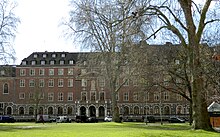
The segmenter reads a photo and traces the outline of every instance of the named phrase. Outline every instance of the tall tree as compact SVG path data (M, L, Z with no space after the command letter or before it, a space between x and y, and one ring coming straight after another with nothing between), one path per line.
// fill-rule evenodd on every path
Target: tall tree
M11 0L0 0L0 59L1 63L5 64L6 63L11 63L12 60L14 62L16 58L15 57L15 52L13 48L13 41L16 35L16 31L17 27L20 22L19 18L13 13L16 11L14 11L17 5L16 3Z
M155 21L157 21L157 25L152 25L153 29L153 33L147 38L154 36L154 39L161 32L165 33L168 29L172 34L172 38L174 38L184 47L187 58L190 67L189 72L190 85L192 92L192 100L193 122L193 129L201 129L210 130L211 128L209 117L207 110L207 104L204 94L205 96L204 71L202 64L201 42L203 35L204 29L205 31L207 25L214 22L219 21L219 19L214 17L209 19L207 16L212 0L207 0L203 2L203 4L198 5L192 0L180 0L176 1L166 0L156 2L152 2L151 5L144 8L145 12L144 16L152 16L156 17ZM166 40L171 40L170 38Z
M134 22L136 14L135 12L132 13L133 8L138 5L137 1L125 0L117 0L105 1L99 0L95 1L91 0L83 0L79 1L73 1L70 3L74 6L72 11L70 13L70 20L64 24L68 26L72 32L68 33L71 34L75 33L78 37L77 38L82 40L84 47L93 51L99 52L96 58L101 59L101 63L100 67L104 70L102 73L106 79L107 85L111 92L112 107L113 121L120 122L116 96L123 84L128 80L130 75L132 71L129 70L131 64L129 62L129 57L127 52L131 43L132 39L137 39L133 37L138 31L136 25L134 27ZM118 85L118 81L123 78L123 82ZM143 22L147 20L139 19L139 22ZM122 73L122 71L126 71L126 73Z

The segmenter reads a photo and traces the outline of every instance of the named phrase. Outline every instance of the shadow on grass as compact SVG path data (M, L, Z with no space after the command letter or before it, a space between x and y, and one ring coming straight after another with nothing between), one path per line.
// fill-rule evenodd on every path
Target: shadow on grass
M142 129L157 130L189 130L191 129L191 125L190 127L189 124L186 123L182 124L175 124L163 123L163 125L162 125L159 123L148 123L147 125L144 123L133 123L126 122L122 123L117 123L110 125L107 126L110 128L117 128L117 126L121 126L120 127L122 126L126 128L137 128Z
M46 129L46 126L41 125L43 126L37 125L23 125L9 124L1 124L0 127L0 131L11 132L13 132L19 130L37 130L41 129L42 130Z

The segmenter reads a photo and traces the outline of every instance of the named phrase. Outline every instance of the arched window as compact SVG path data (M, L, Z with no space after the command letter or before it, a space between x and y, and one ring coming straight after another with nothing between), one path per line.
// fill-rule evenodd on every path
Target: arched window
M34 108L33 107L29 107L29 115L34 115Z
M8 84L6 82L3 86L3 94L8 94L9 93Z

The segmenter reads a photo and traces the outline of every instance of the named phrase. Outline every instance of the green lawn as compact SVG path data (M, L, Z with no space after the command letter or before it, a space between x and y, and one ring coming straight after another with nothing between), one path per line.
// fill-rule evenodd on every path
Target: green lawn
M220 137L220 133L210 132L200 130L196 131L191 130L187 124L167 124L161 125L157 123L155 124L150 124L146 125L143 123L116 123L111 122L107 123L61 123L57 124L53 123L40 124L32 123L15 123L11 124L5 123L0 123L0 137Z

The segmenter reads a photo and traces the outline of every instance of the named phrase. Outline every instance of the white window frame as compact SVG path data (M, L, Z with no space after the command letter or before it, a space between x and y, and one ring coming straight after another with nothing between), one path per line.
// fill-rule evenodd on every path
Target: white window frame
M73 87L73 79L68 79L68 87Z
M49 102L54 101L54 93L53 92L49 92L48 95L48 100Z
M54 75L54 69L49 69L49 74L50 76Z
M58 87L63 87L64 85L64 80L62 79L58 79Z
M64 69L63 68L59 68L58 70L58 74L59 76L64 75Z
M49 79L48 82L48 87L54 87L54 79Z
M20 87L25 87L25 79L20 79L20 85L19 83Z
M67 101L73 101L73 92L68 92Z
M26 74L26 69L20 69L20 76L25 76Z

